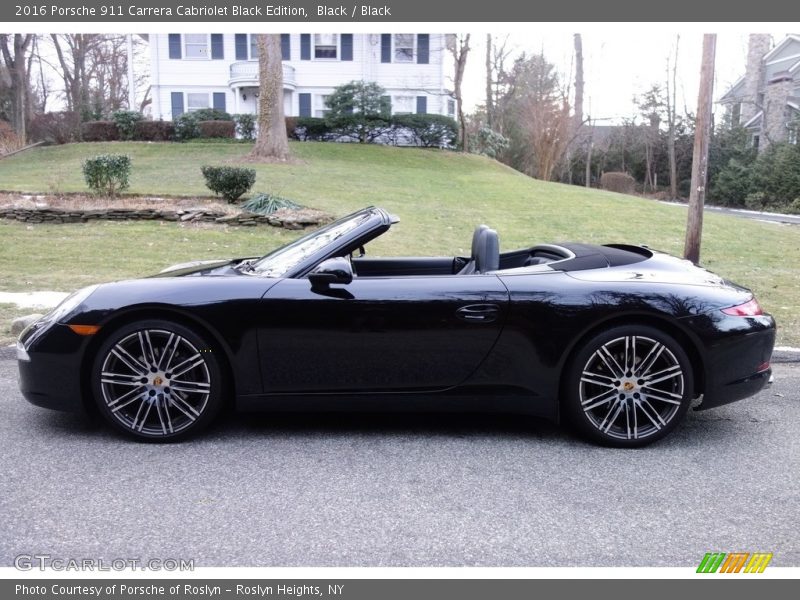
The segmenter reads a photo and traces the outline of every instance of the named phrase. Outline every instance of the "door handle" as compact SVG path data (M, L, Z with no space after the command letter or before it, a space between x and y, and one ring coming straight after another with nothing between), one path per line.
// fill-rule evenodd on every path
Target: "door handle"
M495 321L499 314L499 306L492 304L475 304L461 307L456 311L456 316L461 319L468 322L479 322L486 323Z

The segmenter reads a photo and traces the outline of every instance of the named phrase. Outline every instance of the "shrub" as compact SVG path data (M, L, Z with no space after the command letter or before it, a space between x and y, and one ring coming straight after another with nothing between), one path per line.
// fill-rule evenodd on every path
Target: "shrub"
M329 110L325 118L328 125L339 135L353 138L361 143L369 143L382 135L389 128L390 112L390 104L385 89L376 83L355 80L339 86L327 97L326 104Z
M796 214L800 214L800 196L791 202L786 209L788 213Z
M632 176L627 173L621 172L606 172L601 177L600 184L603 189L610 191L627 194L634 194L636 181Z
M142 116L139 112L133 111L117 111L112 114L112 119L118 129L119 135L119 139L124 140L134 140L135 127L138 122L142 120Z
M0 156L16 151L24 147L24 141L16 133L9 123L3 120L0 120Z
M294 210L303 208L303 206L291 200L279 197L275 195L262 193L255 196L242 204L242 209L258 214L267 215L271 214L278 210L286 208Z
M117 124L112 121L87 121L81 125L81 137L83 141L90 142L101 142L116 141L120 139L120 132Z
M479 129L475 135L471 136L470 143L470 149L473 153L483 155L492 158L496 158L509 148L509 140L501 134L488 127L484 126ZM458 125L453 121L454 127Z
M425 147L451 147L455 142L457 135L457 125L454 119L442 115L430 114L405 114L392 117L392 124L404 130L409 134L414 145Z
M230 167L225 167L203 166L201 170L206 181L206 186L216 194L220 195L230 203L234 203L238 198L249 190L254 185L256 177L256 173L254 169Z
M94 193L114 196L120 191L128 188L131 165L131 160L129 156L123 155L106 154L93 157L85 160L82 165L84 177L88 186Z
M219 109L211 108L205 108L194 111L191 113L196 117L198 121L233 121L233 117L228 113Z
M295 139L302 141L325 141L334 137L332 128L326 123L325 119L310 117L300 117L296 119L296 127L292 136Z
M235 125L233 121L215 120L210 121L199 121L198 124L201 133L201 137L206 138L235 138Z
M256 123L256 116L248 113L235 115L234 119L236 126L236 132L241 139L248 140L254 140L256 136L256 132L257 128ZM287 118L287 134L290 138L291 136L288 131L288 124L289 118Z
M296 139L295 132L298 126L298 117L291 116L287 116L285 119L286 132L287 138L292 139Z
M151 121L143 120L135 123L133 137L134 140L145 141L171 141L175 136L175 129L174 124L168 121Z
M712 181L709 192L709 199L717 203L729 206L744 206L748 195L752 187L752 165L743 163L738 158L731 158L728 163L716 175Z
M28 135L32 142L42 141L53 144L63 144L76 141L80 134L80 117L78 113L73 111L64 111L62 112L55 112L41 113L34 115L29 124Z
M744 203L747 208L753 210L763 210L766 206L767 202L767 198L766 194L762 191L748 193L744 199Z
M174 120L175 138L179 141L185 141L196 138L201 136L201 131L196 113L183 113Z

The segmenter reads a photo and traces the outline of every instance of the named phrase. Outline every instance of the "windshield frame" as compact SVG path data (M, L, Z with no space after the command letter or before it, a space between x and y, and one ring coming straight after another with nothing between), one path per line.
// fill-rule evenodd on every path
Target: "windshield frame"
M398 221L381 208L370 206L332 222L270 252L255 261L247 264L245 271L249 275L268 278L302 278L321 262L329 258L346 255L387 231L391 225ZM292 253L297 254L297 259L276 272L269 269L269 265L275 265L282 258L288 258ZM345 228L342 234L320 245L318 241L337 228ZM348 229L347 224L354 221L358 222Z

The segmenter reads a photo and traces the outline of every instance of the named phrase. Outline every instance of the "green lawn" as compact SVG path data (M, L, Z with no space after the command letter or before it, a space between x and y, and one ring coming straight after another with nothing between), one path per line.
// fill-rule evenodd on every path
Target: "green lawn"
M678 255L682 252L686 209L628 196L533 180L489 159L434 150L408 149L347 144L296 143L291 146L297 160L292 164L249 165L259 171L254 191L271 192L338 215L375 203L399 215L403 222L369 248L371 253L388 255L467 253L473 226L485 222L500 232L502 248L509 249L543 241L637 242ZM0 220L0 290L51 289L68 290L87 283L148 274L168 264L192 258L260 254L298 234L266 227L241 229L219 227L201 228L171 223L97 223L82 225L30 226ZM105 143L39 148L0 161L0 190L35 192L86 192L79 165L85 157L106 152L123 152L133 157L131 193L162 195L207 195L199 167L204 164L234 164L250 150L246 144ZM765 223L706 213L702 257L703 265L754 290L764 306L778 318L780 343L800 346L800 227Z

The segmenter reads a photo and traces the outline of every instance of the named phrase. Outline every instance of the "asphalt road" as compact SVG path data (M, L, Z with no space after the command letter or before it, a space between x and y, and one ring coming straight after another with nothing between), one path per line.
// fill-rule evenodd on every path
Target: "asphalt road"
M0 566L10 566L18 554L44 553L63 558L192 558L200 566L695 566L707 551L772 551L774 566L800 566L800 435L800 364L778 364L774 386L753 399L690 416L670 439L644 450L620 451L589 446L547 422L519 417L453 416L230 416L201 440L177 445L151 445L128 442L83 418L28 406L16 389L16 363L0 359Z
M710 205L706 204L703 210L724 214L735 217L786 224L796 225L800 225L800 215L794 215L779 213L774 213L741 209ZM687 207L687 204L669 201L664 201L661 203L677 206Z

